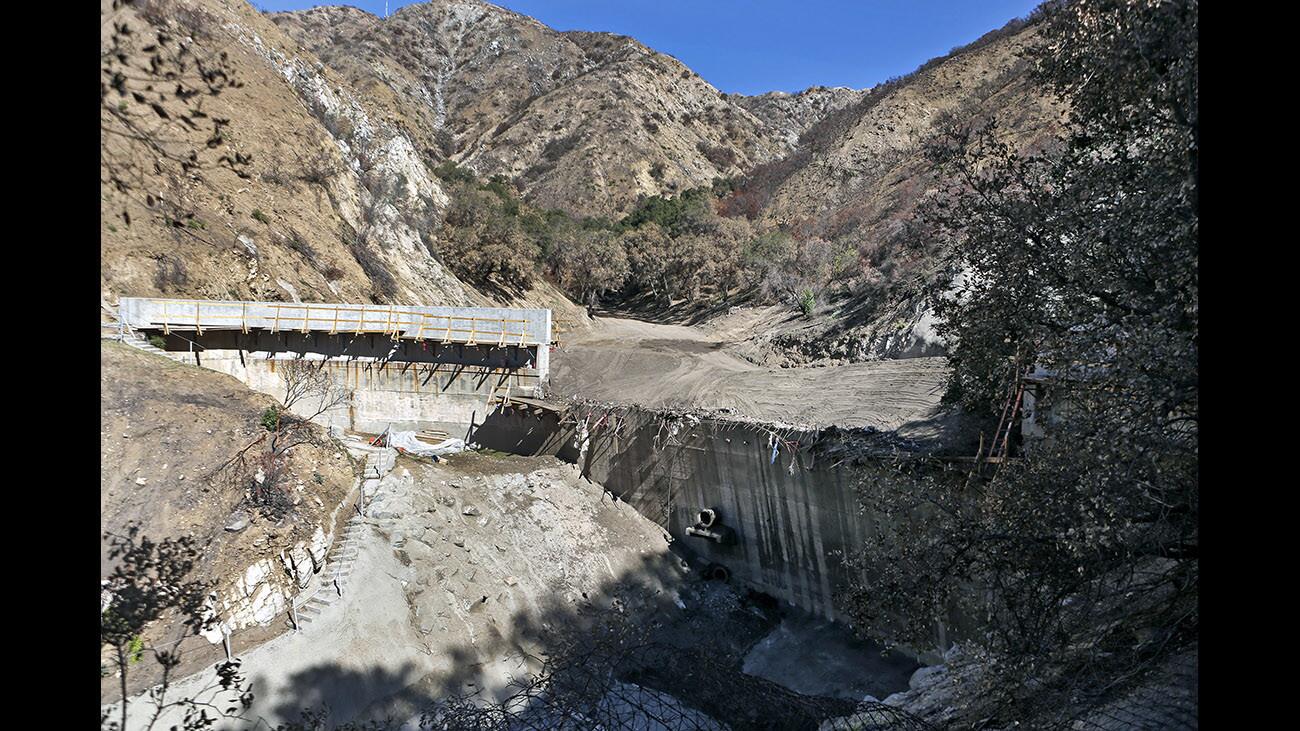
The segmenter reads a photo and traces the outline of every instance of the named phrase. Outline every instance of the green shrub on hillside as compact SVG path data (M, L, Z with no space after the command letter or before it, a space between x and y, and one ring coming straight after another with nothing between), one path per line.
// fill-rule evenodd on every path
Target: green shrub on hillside
M727 300L739 289L755 289L761 298L797 304L801 287L819 291L835 278L852 276L857 258L820 240L800 241L790 234L773 228L756 235L756 226L747 219L722 217L715 211L719 197L731 191L735 182L724 177L674 196L645 197L620 220L597 216L577 218L559 209L536 210L520 199L514 184L501 174L482 184L470 172L447 161L434 171L445 183L452 202L438 215L418 227L429 250L460 278L475 285L518 290L529 286L536 275L546 273L575 300L592 305L597 298L612 295L630 298L647 292L663 306L684 298L690 301Z
M799 306L802 313L805 318L811 318L816 306L816 295L811 288L806 287L799 293Z
M495 181L484 188L459 187L454 192L453 199L444 214L441 240L430 242L433 253L459 276L473 283L520 288L530 285L542 253L536 239L525 231L520 215L519 203L501 181Z
M617 224L620 229L636 228L649 223L654 223L675 235L691 227L692 224L709 217L713 211L713 189L700 187L687 190L675 197L652 196L641 200L635 208Z
M144 650L143 636L137 634L131 639L127 649L127 653L128 663L135 664L141 660Z
M471 183L475 181L475 176L473 172L465 168L459 166L451 160L447 160L442 163L433 170L434 174L443 181L454 183Z
M260 421L261 425L268 431L274 432L279 428L280 416L278 409L274 405L266 408L261 416Z

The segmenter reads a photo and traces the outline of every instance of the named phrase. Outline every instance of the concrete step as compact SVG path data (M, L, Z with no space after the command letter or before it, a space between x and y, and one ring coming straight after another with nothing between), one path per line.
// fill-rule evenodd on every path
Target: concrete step
M309 603L297 609L297 613L300 619L310 619L315 617L322 613L326 605L314 605Z

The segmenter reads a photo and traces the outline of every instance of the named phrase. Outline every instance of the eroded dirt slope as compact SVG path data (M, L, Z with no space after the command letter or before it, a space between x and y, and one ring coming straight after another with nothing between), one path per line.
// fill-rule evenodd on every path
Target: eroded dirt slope
M267 432L259 423L263 412L275 399L253 391L229 376L177 362L117 343L101 341L100 409L101 531L121 534L132 521L138 524L142 535L157 540L191 535L202 549L202 560L193 577L225 583L259 560L270 558L279 563L279 553L311 538L317 527L326 523L353 486L357 470L346 452L326 438L321 428L310 426L319 441L290 449L286 482L297 503L281 521L269 520L246 508L244 487L232 471L220 469L245 446ZM174 623L163 621L146 635L149 642L176 635ZM240 514L246 516L247 527L236 533L225 529ZM101 540L101 577L113 569ZM146 679L152 664L140 664L139 681Z

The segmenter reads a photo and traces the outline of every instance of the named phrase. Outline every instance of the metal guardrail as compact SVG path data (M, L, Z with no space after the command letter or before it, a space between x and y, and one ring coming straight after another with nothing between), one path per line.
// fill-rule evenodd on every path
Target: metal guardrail
M529 319L446 315L397 310L396 306L304 303L229 303L195 300L149 298L150 302L161 306L161 315L150 321L170 336L172 328L194 330L200 337L206 329L239 330L246 334L252 329L268 329L272 332L382 334L396 339L405 338L418 341L431 340L469 344L527 345ZM240 307L238 314L228 312L232 307ZM275 314L257 314L268 309ZM255 310L250 315L250 304Z

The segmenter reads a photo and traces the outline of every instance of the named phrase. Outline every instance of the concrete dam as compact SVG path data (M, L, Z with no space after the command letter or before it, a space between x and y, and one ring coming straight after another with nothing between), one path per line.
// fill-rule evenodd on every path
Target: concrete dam
M319 422L371 435L385 430L437 429L490 449L525 455L553 455L579 466L583 474L661 526L697 559L699 569L781 599L825 618L845 619L836 606L837 591L855 577L844 567L842 556L870 543L878 518L863 511L854 492L855 475L824 453L828 440L822 430L786 428L740 419L711 418L632 406L593 405L542 398L550 368L552 340L550 310L171 300L123 298L119 304L122 327L206 368L228 373L256 390L281 398L284 388L276 364L291 359L317 360L351 390L350 402L321 414ZM915 648L919 656L942 650L950 640L948 628L938 625L932 648Z
M838 591L851 581L867 579L847 568L842 559L871 542L882 518L862 508L854 485L864 470L888 469L882 461L859 460L852 470L840 465L843 430L780 428L760 423L605 404L578 404L561 412L514 399L493 412L475 431L475 440L486 447L524 454L553 454L580 467L582 474L663 527L678 544L697 557L699 569L714 578L736 581L830 620L848 621L837 605ZM972 627L966 618L951 616L935 625L932 648L903 648L921 660L935 660L953 639ZM889 452L897 446L892 434L878 433L855 436L876 442L878 454Z
M331 426L375 434L389 427L399 430L431 429L458 435L485 416L489 401L513 394L532 397L549 373L551 314L547 309L425 307L378 305L216 301L122 298L118 308L123 335L136 334L175 356L233 376L256 390L283 398L284 383L275 370L279 361L302 359L317 361L352 392L348 403L329 409L317 419ZM298 409L313 413L315 404L307 402Z

